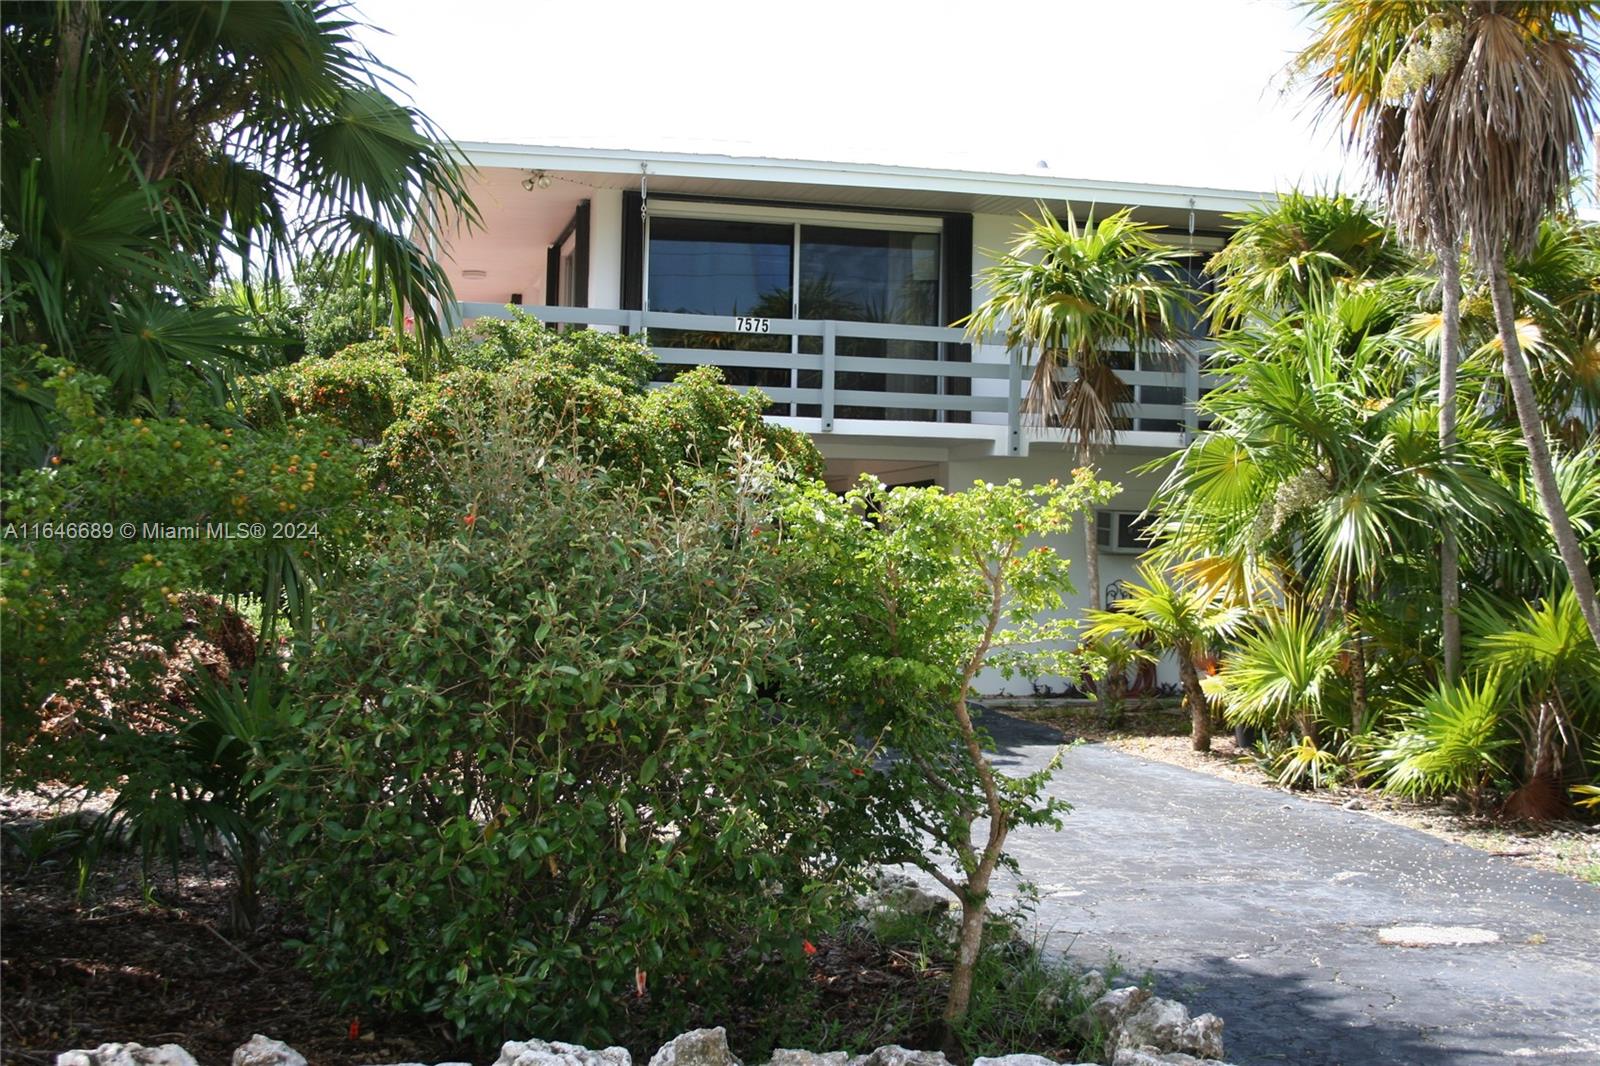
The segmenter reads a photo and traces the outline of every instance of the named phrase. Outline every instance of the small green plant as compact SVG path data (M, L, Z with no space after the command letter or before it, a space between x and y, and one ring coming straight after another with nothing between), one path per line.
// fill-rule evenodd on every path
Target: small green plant
M1370 759L1370 766L1380 774L1384 789L1407 796L1454 794L1466 796L1475 810L1483 809L1491 781L1508 773L1505 755L1515 742L1504 720L1505 687L1499 673L1487 673L1475 679L1440 684L1422 694L1417 711L1402 716L1398 729L1383 740Z
M1121 726L1126 707L1129 670L1142 664L1157 662L1157 657L1152 650L1136 644L1120 631L1091 630L1086 632L1079 648L1084 660L1086 676L1095 678L1093 685L1100 711L1107 725L1113 728Z
M1268 613L1259 623L1240 638L1218 674L1205 681L1206 688L1221 700L1228 721L1267 730L1292 726L1315 744L1317 725L1325 701L1332 702L1337 671L1346 636L1342 626L1321 621L1314 614L1297 606Z
M1342 763L1335 753L1319 747L1309 735L1303 735L1298 743L1290 745L1272 759L1272 773L1278 784L1288 788L1323 788L1335 783L1343 776Z
M263 764L269 749L283 737L288 707L278 664L260 659L242 686L237 678L220 682L204 674L195 682L191 707L172 706L159 728L134 728L116 719L96 718L87 723L100 734L91 756L106 785L115 782L117 796L105 813L95 820L83 842L82 859L87 874L109 847L132 847L139 852L146 876L159 861L166 860L176 879L179 863L191 853L207 865L216 841L228 859L234 875L229 924L236 933L254 929L259 911L258 892L262 850L273 795L263 778Z

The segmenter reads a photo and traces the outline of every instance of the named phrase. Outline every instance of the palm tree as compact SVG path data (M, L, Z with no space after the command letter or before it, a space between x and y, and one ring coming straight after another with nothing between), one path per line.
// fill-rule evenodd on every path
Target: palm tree
M1263 599L1291 594L1321 611L1347 616L1354 720L1358 732L1367 719L1367 639L1362 622L1363 608L1393 584L1405 582L1443 521L1479 527L1508 499L1480 453L1494 450L1494 433L1470 419L1472 447L1445 454L1436 438L1437 413L1425 383L1413 379L1420 346L1409 330L1411 282L1402 278L1340 287L1303 310L1224 335L1213 370L1224 382L1200 402L1212 426L1180 453L1151 507L1158 516L1156 557L1211 588L1226 584L1233 597Z
M1112 365L1114 355L1177 347L1183 316L1192 309L1191 292L1174 278L1185 253L1154 238L1157 227L1135 221L1129 209L1079 225L1069 209L1064 223L1040 203L1038 217L1023 215L1024 223L1008 252L993 253L994 263L979 274L991 295L959 322L976 341L1001 330L1014 358L1025 361L1036 356L1024 412L1042 425L1059 427L1075 446L1078 467L1090 467L1097 451L1113 442L1130 390ZM1094 516L1088 515L1085 530L1087 580L1092 608L1100 608L1099 554Z
M1208 261L1205 272L1216 279L1215 293L1207 304L1214 320L1227 328L1303 308L1328 295L1333 286L1358 280L1392 277L1412 271L1417 263L1382 216L1365 201L1339 191L1320 195L1294 190L1233 217L1238 224L1225 247Z
M1240 605L1228 605L1214 592L1205 592L1193 586L1173 582L1160 568L1145 564L1138 569L1142 584L1130 584L1126 596L1113 602L1111 610L1093 610L1085 617L1089 624L1083 635L1086 640L1099 640L1119 633L1134 640L1147 637L1156 648L1175 653L1186 703L1190 711L1192 747L1198 752L1211 750L1210 711L1194 659L1203 650L1233 633L1247 619L1248 611Z
M1413 68L1434 61L1430 53L1409 50L1418 42L1444 48L1443 42L1429 31L1433 5L1412 3L1382 4L1350 0L1328 0L1318 5L1321 31L1297 60L1302 72L1310 74L1326 109L1338 112L1345 123L1347 140L1366 149L1380 186L1388 193L1393 219L1413 242L1434 252L1440 277L1441 323L1439 334L1439 436L1446 453L1456 446L1457 390L1460 344L1460 222L1439 193L1439 181L1426 157L1405 149L1411 138L1426 136L1428 109L1397 99L1397 86L1405 81L1403 61L1409 56ZM1442 623L1441 640L1446 678L1457 678L1461 660L1459 549L1455 527L1442 525L1440 551Z
M1268 612L1260 624L1241 638L1236 648L1226 656L1223 669L1208 682L1208 688L1220 698L1229 721L1269 730L1293 724L1303 739L1315 747L1317 726L1337 682L1337 665L1346 638L1338 624L1324 624L1314 613L1297 604Z
M1594 67L1600 60L1595 38L1600 6L1586 0L1475 0L1469 3L1370 4L1355 0L1329 0L1316 6L1323 29L1302 58L1302 68L1316 72L1325 99L1347 119L1352 137L1362 139L1401 227L1439 249L1446 301L1450 300L1459 239L1470 236L1473 261L1489 280L1504 369L1541 502L1592 639L1600 647L1600 612L1594 582L1556 483L1553 460L1518 333L1516 308L1508 278L1507 256L1531 252L1547 214L1568 200L1597 113ZM1456 356L1453 306L1447 303L1443 357ZM1454 414L1453 392L1442 406L1441 434Z
M432 249L450 226L477 219L454 146L422 113L391 98L393 74L355 40L349 4L335 0L162 4L72 1L8 6L4 9L3 86L7 107L0 161L0 218L15 241L4 260L5 341L16 350L40 344L113 380L117 408L163 408L173 387L196 370L226 376L252 340L246 318L209 300L212 283L232 266L249 286L271 281L303 250L358 266L376 293L388 293L396 332L408 311L425 349L441 343L454 295Z

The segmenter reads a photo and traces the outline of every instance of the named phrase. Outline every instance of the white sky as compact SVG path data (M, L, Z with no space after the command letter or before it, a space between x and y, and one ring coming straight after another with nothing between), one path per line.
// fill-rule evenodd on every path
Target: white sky
M686 151L1025 172L1044 161L1053 173L1082 178L1272 190L1295 184L1360 186L1361 169L1343 160L1332 131L1315 129L1301 93L1285 84L1283 68L1307 37L1299 12L1282 0L985 0L965 3L809 0L805 3L593 0L357 0L361 17L388 32L363 36L378 57L411 79L413 100L455 139Z

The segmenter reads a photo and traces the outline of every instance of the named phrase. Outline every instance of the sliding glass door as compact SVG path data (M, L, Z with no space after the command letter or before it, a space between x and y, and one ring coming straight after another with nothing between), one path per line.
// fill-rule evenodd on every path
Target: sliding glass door
M941 235L903 225L884 226L690 217L673 214L649 218L647 257L647 306L650 311L778 319L789 318L941 326ZM791 371L780 356L785 353L821 354L821 338L771 334L651 329L651 341L659 348L772 352L774 368L726 368L729 383L773 388L820 388L820 371ZM839 371L834 385L840 391L936 394L941 386L938 376L854 371ZM838 337L835 351L840 356L938 360L941 346L934 342ZM836 417L935 420L934 410L852 403L837 406ZM816 404L776 404L772 412L815 417L820 413ZM672 377L681 368L664 357L663 376Z
M704 315L793 318L794 229L793 225L665 217L651 219L649 232L648 307L653 311ZM790 335L756 335L719 332L656 329L649 333L655 347L788 353L793 349ZM774 369L723 368L730 384L786 389L792 385L791 371L776 358ZM672 377L683 367L666 364L661 368L665 377Z
M799 312L801 318L938 326L940 295L939 281L940 243L939 234L801 225ZM937 394L938 377L846 371L836 375L837 390ZM836 342L837 356L938 359L939 344L930 342L840 337ZM835 417L933 420L935 412L928 410L874 407L840 404ZM801 372L800 383L804 388L820 386L819 372ZM821 352L819 338L801 338L803 352Z

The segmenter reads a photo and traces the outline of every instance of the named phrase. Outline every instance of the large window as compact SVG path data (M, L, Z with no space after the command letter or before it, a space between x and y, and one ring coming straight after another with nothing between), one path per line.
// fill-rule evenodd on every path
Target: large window
M794 226L790 225L683 218L651 218L649 234L648 306L652 311L718 316L793 317ZM657 347L791 352L791 337L775 335L753 336L721 332L651 330L651 340ZM792 386L790 370L776 367L771 370L726 367L724 374L731 384L784 388ZM669 378L682 368L668 364L661 369Z
M936 220L921 228L898 218L879 227L864 217L860 224L799 218L791 222L683 216L651 215L648 228L647 305L650 311L726 316L817 319L940 326L941 239ZM656 347L820 354L822 338L652 329L651 338ZM940 377L841 371L834 382L838 390L933 394L940 390ZM839 337L835 349L839 356L939 359L939 343ZM776 389L820 387L819 371L791 371L778 356L773 370L728 368L725 372L730 383ZM935 411L855 404L839 404L838 417L933 420ZM818 405L779 403L773 412L817 416ZM679 369L669 364L662 368L669 377Z
M939 326L939 276L940 240L937 234L802 225L801 229L799 310L802 318ZM930 394L938 392L937 376L878 374L856 371L837 374L836 389ZM939 345L928 342L842 337L836 343L836 354L846 356L938 359ZM934 411L872 407L845 404L836 409L837 417L931 420ZM801 387L820 386L820 373L804 371L800 376ZM802 352L821 352L820 338L802 338Z

